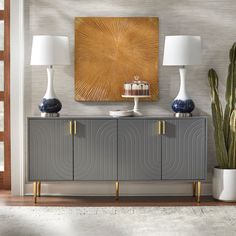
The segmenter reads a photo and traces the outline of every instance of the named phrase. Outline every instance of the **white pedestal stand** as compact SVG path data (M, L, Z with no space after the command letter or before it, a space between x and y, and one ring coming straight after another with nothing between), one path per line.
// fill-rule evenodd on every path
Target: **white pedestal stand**
M141 116L142 114L139 109L139 99L142 98L148 98L151 96L147 95L122 95L123 98L133 98L134 100L134 106L133 111L135 116Z

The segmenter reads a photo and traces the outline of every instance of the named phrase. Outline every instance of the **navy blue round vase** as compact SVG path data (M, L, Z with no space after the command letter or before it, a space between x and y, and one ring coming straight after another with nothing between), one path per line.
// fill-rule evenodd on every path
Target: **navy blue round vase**
M176 99L178 100L174 100L172 104L172 108L175 113L190 113L194 110L195 106L193 100L190 99L186 100L180 100Z
M51 98L49 99L43 98L39 105L39 110L43 113L57 113L61 110L62 106L61 102L56 98Z

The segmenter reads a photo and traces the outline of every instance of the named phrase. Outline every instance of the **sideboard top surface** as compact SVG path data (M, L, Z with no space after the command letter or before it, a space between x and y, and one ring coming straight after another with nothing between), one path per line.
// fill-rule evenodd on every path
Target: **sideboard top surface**
M121 120L135 120L150 119L176 119L180 120L187 119L207 119L207 116L201 116L183 117L179 117L179 118L172 116L161 116L156 115L144 116L140 116L122 117L112 117L108 115L103 115L97 116L89 115L91 116L85 115L87 116L69 116L51 117L47 117L33 116L29 116L28 119L33 120L43 119L46 120L60 120L81 119L102 119Z

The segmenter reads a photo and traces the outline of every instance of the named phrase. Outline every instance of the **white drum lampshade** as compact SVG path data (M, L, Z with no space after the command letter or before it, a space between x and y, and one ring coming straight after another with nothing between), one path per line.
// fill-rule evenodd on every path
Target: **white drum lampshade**
M179 35L177 36L166 36L165 39L164 54L163 61L163 65L168 66L181 66L180 70L180 88L179 92L177 96L174 100L172 104L172 108L176 116L191 116L191 112L193 111L195 106L193 101L189 97L187 94L185 80L186 82L186 70L185 66L192 65L196 65L201 64L201 36L193 36Z
M31 58L31 65L49 65L47 66L56 65L70 65L69 43L69 38L65 36L61 36L41 35L35 35L34 37L33 35L33 40Z
M163 65L170 66L179 66L194 65L201 64L201 37L199 36L166 36L165 39L164 56L163 61Z
M31 65L35 65L48 66L47 70L48 80L48 84L46 92L42 100L39 105L39 109L41 112L41 116L59 116L59 111L61 110L62 106L54 91L53 82L54 72L53 65L70 65L69 42L69 38L65 36L38 35L34 36L33 37L32 49L31 58Z

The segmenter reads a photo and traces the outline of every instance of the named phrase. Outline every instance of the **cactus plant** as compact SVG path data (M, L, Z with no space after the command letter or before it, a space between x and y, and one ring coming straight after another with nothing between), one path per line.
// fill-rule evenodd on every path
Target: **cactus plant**
M236 105L236 47L236 43L234 43L231 49L229 54L230 62L228 70L228 74L227 81L225 98L226 100L226 104L224 113L223 115L222 106L219 98L218 87L219 80L216 72L214 69L210 69L208 73L208 77L211 90L211 105L213 122L215 135L216 155L218 163L220 168L236 169Z

